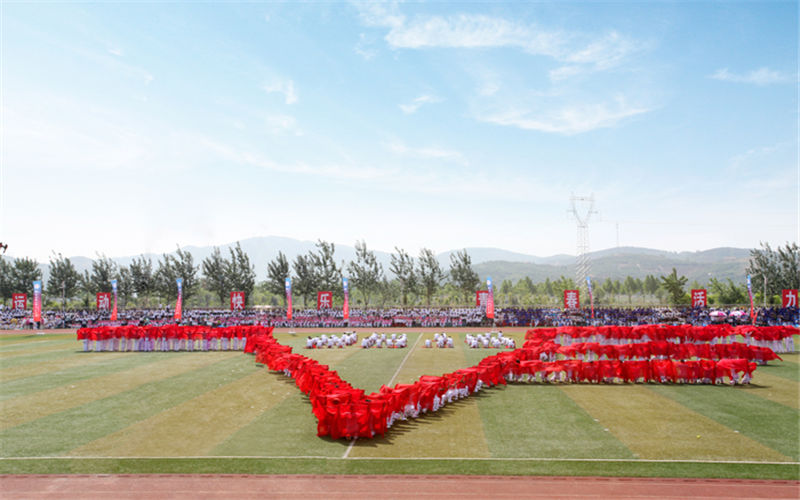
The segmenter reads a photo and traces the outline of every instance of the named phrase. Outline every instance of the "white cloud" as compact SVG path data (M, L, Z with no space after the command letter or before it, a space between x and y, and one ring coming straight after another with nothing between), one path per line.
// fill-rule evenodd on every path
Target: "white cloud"
M442 101L441 99L435 96L425 94L427 95L422 95L416 98L409 103L399 105L400 109L406 114L412 114L416 112L422 105L426 104L437 103Z
M353 2L353 6L359 11L359 17L366 26L377 27L393 27L402 26L405 20L405 16L399 12L398 6L398 2L394 1L386 2L363 1L359 2Z
M359 41L356 45L354 49L355 52L366 60L371 60L377 55L378 51L372 46L373 42L368 38L366 34L362 33L359 36Z
M398 155L424 159L446 160L464 164L466 164L466 160L460 152L436 147L430 147L416 148L410 147L400 141L394 141L383 144L388 150Z
M709 78L723 81L752 84L762 86L781 83L785 83L790 81L789 77L779 72L765 67L763 67L745 74L740 74L732 73L726 68L720 69Z
M118 48L114 47L109 47L107 50L109 54L119 57L123 56L124 54L122 50Z
M478 117L481 121L507 126L512 126L524 129L568 135L572 135L589 131L600 128L609 128L614 126L624 119L650 111L650 109L643 107L638 107L627 104L624 98L618 97L613 104L605 102L594 104L568 105L549 111L542 112L534 110L517 109Z
M263 90L268 93L280 93L284 95L285 103L288 105L295 104L298 100L297 94L292 79L288 79L286 80L276 80L263 86Z
M296 118L290 115L278 114L270 114L265 119L266 126L269 133L274 134L292 134L298 136L304 135L303 134L297 123Z

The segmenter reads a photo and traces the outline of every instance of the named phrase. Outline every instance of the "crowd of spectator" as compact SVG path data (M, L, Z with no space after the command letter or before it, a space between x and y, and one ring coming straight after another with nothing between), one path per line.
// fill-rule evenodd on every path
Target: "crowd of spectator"
M284 308L252 309L233 311L218 309L184 309L180 324L188 325L204 325L220 327L238 325L257 325L300 328L317 327L335 329L343 328L418 327L435 328L492 326L492 320L488 319L482 307L470 308L390 308L350 309L349 320L345 320L341 309L310 309L294 310L290 321ZM584 326L616 325L631 326L646 324L690 324L700 326L723 323L739 325L752 323L748 310L677 307L652 307L648 308L596 308L593 316L589 309L566 310L555 308L502 308L497 310L494 324L499 327ZM33 322L31 311L2 308L0 312L0 329L74 329L82 327L125 325L162 325L175 323L173 308L149 309L127 309L119 311L116 321L110 321L110 311L86 310L47 310L42 312L42 320L38 325ZM770 308L756 308L756 324L764 326L799 325L798 308Z

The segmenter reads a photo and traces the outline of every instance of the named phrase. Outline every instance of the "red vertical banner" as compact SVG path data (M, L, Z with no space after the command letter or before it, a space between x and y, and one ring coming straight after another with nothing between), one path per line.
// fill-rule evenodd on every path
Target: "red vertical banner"
M111 321L117 321L117 279L111 280L113 299L113 307L112 312L110 318Z
M345 321L349 320L349 284L348 279L343 277L343 292L344 296L343 309L343 318Z
M487 291L486 314L487 318L494 319L495 315L495 308L493 296L493 286L491 277L487 277Z
M13 293L12 296L12 309L23 310L27 310L27 294L23 293Z
M692 307L707 307L707 289L691 289L691 303Z
M564 302L564 309L577 309L580 307L579 290L575 289L576 290L564 290L564 294L563 298Z
M110 293L106 292L97 292L96 295L96 306L97 310L102 310L106 311L110 309Z
M332 291L317 291L317 310L326 309L330 309L332 306Z
M42 282L37 280L33 282L33 322L41 322L42 293Z
M234 291L230 293L230 311L239 310L243 310L245 305L245 291Z
M292 297L291 280L290 276L285 279L285 290L287 302L287 310L286 312L287 316L287 320L292 320Z
M177 278L176 281L178 291L174 315L174 321L180 321L182 317L182 288L183 278Z
M798 307L798 289L782 289L782 307Z

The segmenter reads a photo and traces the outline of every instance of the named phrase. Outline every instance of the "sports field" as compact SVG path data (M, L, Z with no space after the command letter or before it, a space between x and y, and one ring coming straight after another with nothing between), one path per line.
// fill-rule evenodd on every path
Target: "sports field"
M800 479L800 371L797 353L758 368L750 386L516 384L482 390L431 415L395 424L384 438L351 442L316 437L316 422L307 399L289 378L256 364L253 356L237 352L115 353L85 353L73 334L0 335L0 473L250 473L503 474L716 477ZM467 330L447 330L457 339L455 349L422 349L422 339L433 337L433 330L403 330L410 336L408 349L302 349L306 336L276 332L276 338L337 371L342 378L371 393L383 384L410 383L422 375L437 375L475 364L496 349L468 349L461 340ZM524 330L503 330L521 345Z

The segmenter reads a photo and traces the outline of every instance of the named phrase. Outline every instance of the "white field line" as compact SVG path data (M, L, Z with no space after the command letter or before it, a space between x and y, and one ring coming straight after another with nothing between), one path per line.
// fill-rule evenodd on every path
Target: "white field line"
M398 367L398 368L386 386L392 386L395 380L403 366L407 360L418 344L424 333L420 333L415 343L412 347L408 352ZM349 455L357 440L355 437L350 443L348 447L342 457L343 459L347 459Z
M617 459L571 458L519 457L396 457L353 457L346 460L381 461L453 461L514 462L568 462L623 463L676 463L766 465L800 465L800 462L716 460L668 459ZM167 457L153 456L82 456L78 457L64 456L18 457L0 457L0 461L53 460L112 460L169 459L273 459L278 460L297 459L341 460L345 457L317 456L283 456L171 456Z

